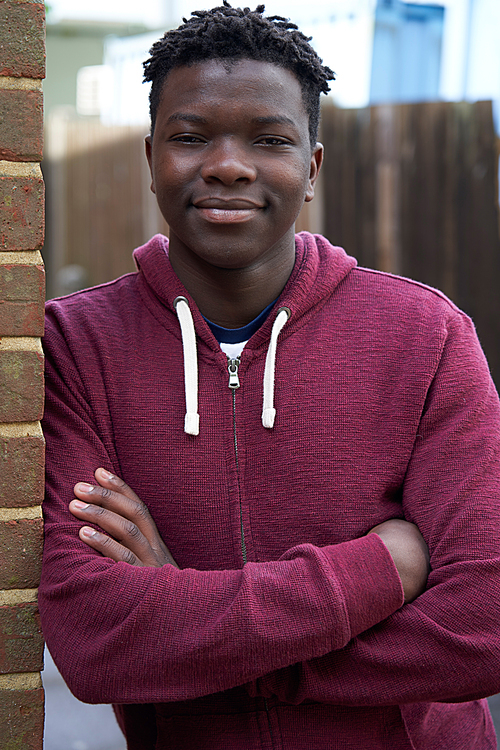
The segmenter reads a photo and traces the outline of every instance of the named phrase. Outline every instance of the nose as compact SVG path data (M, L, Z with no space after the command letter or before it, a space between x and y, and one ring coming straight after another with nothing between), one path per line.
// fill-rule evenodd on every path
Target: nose
M237 143L235 139L229 138L212 142L205 153L205 158L202 168L202 177L206 182L216 181L226 185L231 185L238 181L246 183L252 182L256 179L257 171L248 149L243 144Z

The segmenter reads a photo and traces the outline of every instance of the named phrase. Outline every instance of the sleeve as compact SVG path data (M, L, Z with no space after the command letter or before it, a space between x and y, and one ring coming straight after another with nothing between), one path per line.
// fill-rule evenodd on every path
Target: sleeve
M431 570L426 591L412 603L408 604L385 620L351 640L343 649L272 673L247 687L251 695L274 696L296 705L306 700L355 706L401 704L425 701L459 702L477 699L500 691L500 414L498 398L470 319L457 313L450 324L439 365L429 390L403 487L403 507L406 520L416 523L430 548Z
M279 561L248 564L242 569L210 572L189 569L136 567L106 559L81 542L77 532L82 523L69 514L68 505L73 498L72 488L77 481L94 481L93 473L100 465L120 475L120 466L107 413L105 390L96 372L91 389L82 373L82 356L77 363L60 324L49 315L45 340L47 386L44 425L47 447L44 556L39 602L44 636L61 673L76 696L89 703L152 703L189 699L229 689L296 662L317 657L345 646L351 638L395 612L404 603L401 583L390 554L376 535L321 549L303 544L288 551ZM91 351L85 368L93 366Z

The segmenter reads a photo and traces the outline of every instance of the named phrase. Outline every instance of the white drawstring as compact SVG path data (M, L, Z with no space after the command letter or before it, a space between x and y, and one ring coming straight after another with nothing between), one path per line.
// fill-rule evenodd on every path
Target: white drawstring
M263 386L263 400L262 423L265 428L272 429L274 425L276 410L274 407L274 390L275 368L277 341L280 332L290 316L290 310L287 308L281 308L273 324L269 346L266 357Z
M196 436L199 434L198 393L198 372L197 359L196 336L193 320L187 300L183 297L177 297L174 301L174 305L180 324L183 347L186 412L185 416L184 427L185 433Z
M198 395L198 375L196 337L194 325L187 299L183 297L177 297L174 301L174 305L180 324L183 347L186 412L184 424L184 431L188 434L196 436L199 434ZM265 428L272 429L274 425L276 410L274 406L274 387L277 340L282 329L290 316L290 309L283 307L279 311L273 323L269 345L266 357L263 384L263 400L262 423Z

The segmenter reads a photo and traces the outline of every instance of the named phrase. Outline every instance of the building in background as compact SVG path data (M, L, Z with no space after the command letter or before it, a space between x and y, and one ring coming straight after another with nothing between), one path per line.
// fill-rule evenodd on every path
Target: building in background
M165 30L161 29L124 39L118 36L108 37L105 43L103 57L104 69L110 71L110 76L107 80L112 82L112 87L105 98L106 104L102 110L101 117L103 123L109 125L140 125L149 123L149 104L148 99L150 87L150 83L143 83L142 79L143 69L142 63L149 57L149 51L153 43L157 41Z
M500 133L500 0L439 0L435 3L422 0L327 0L319 0L306 6L299 0L268 0L265 12L290 16L312 40L320 56L338 74L330 95L338 106L350 108L364 107L371 103L441 100L450 101L490 99L494 101L497 128ZM140 17L137 4L129 12L130 21L103 21L61 20L47 25L47 79L44 85L47 115L58 105L70 105L83 116L99 116L104 123L115 125L148 123L148 86L141 81L142 63L147 57L152 43L168 28L176 25L194 7L210 7L214 3L189 0L151 0L145 6L144 24L137 22ZM94 67L78 76L80 94L77 100L77 75L79 68ZM127 4L121 4L120 14L126 13ZM102 7L111 8L111 2Z
M45 117L50 116L57 107L77 108L77 84L78 72L82 67L102 65L103 59L105 40L113 35L125 38L131 35L136 36L147 29L144 25L136 23L104 22L80 20L63 20L56 23L48 23L46 33L47 76L43 83Z
M442 45L445 10L444 6L408 3L397 0L379 0L375 13L373 49L371 71L370 104L401 102L433 101L440 98L440 78Z
M438 4L414 0L408 3L401 0L332 0L326 5L317 4L307 10L291 1L284 10L280 0L266 4L266 11L291 16L306 34L313 37L313 43L322 59L338 74L330 95L338 106L351 108L362 107L372 103L440 100L451 101L492 99L495 103L497 126L500 130L498 111L500 99L500 2L496 0L443 0ZM141 81L142 62L147 58L151 43L163 33L164 28L124 39L122 34L111 35L104 41L102 62L113 72L102 82L107 88L102 118L107 124L137 124L147 117L147 87Z

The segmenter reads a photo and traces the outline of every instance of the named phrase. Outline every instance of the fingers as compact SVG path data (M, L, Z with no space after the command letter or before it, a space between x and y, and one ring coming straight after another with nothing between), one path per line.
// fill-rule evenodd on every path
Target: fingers
M97 469L95 473L97 484L79 483L74 487L75 496L83 503L90 504L104 510L110 511L135 524L140 532L148 538L155 536L158 532L146 506L122 479L102 469ZM107 515L96 509L96 521L100 525L99 517L106 519ZM84 508L72 505L71 512L75 509L83 510ZM75 513L79 518L83 517Z
M158 567L165 564L176 564L165 545L147 508L128 485L118 477L100 468L95 473L97 484L79 483L73 488L76 498L69 505L70 512L80 520L95 525L111 536L96 532L88 527L81 529L79 535L81 540L107 557L116 561L124 561L134 565L145 565Z
M121 512L129 513L132 517L130 520L140 519L141 517L150 518L147 508L129 486L120 478L99 467L94 474L98 484L90 484L82 481L74 486L75 495L86 502L90 501L101 506L112 510L117 509Z
M84 526L79 530L79 536L81 540L104 556L109 558L117 562L125 562L132 565L139 566L144 565L133 552L110 537L90 527Z
M90 502L85 503L79 500L73 500L68 507L74 516L87 523L96 525L110 536L103 534L98 531L92 534L94 530L89 527L83 527L79 533L81 539L102 554L116 561L123 561L138 565L154 565L157 561L148 541L134 523L116 512L111 511Z

